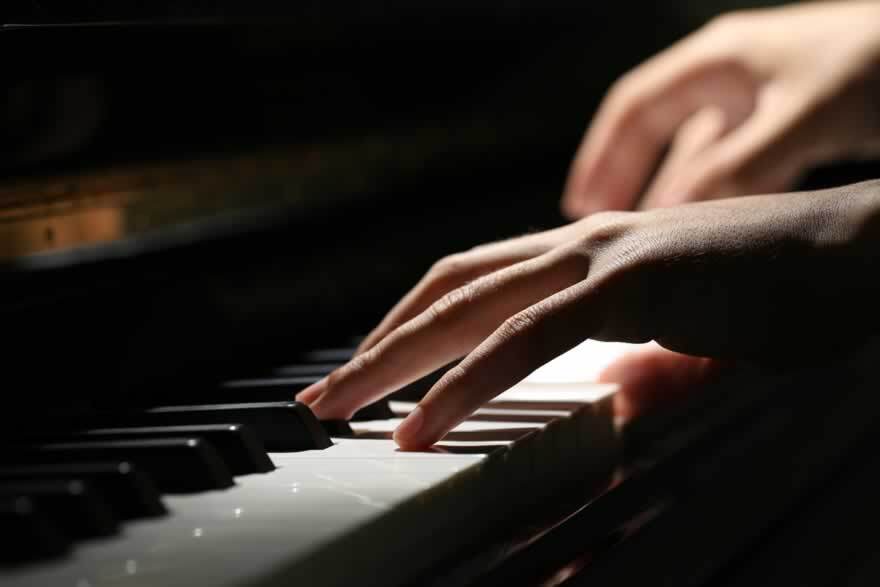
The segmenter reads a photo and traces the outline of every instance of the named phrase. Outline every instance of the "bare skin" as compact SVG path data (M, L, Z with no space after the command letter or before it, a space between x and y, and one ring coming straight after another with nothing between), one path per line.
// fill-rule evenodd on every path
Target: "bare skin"
M878 156L880 142L880 2L848 1L800 5L724 15L621 78L605 98L574 160L562 200L563 211L571 218L590 217L554 230L484 246L440 260L364 341L355 360L297 396L323 417L348 417L359 407L456 358L466 358L434 387L394 436L404 449L430 445L479 405L548 360L586 338L660 342L612 364L601 377L624 385L617 404L621 415L632 416L715 375L720 358L789 363L814 353L836 352L875 332L873 262L877 233L878 185L866 184L821 192L757 197L635 213L594 213L606 210L653 209L734 196L785 191L811 166L842 158Z
M880 182L870 182L831 190L721 200L646 211L599 213L560 229L479 248L440 263L394 311L398 317L383 324L390 330L351 362L298 395L321 418L348 418L359 408L459 357L465 358L431 389L395 433L395 439L404 450L428 447L485 402L525 377L531 371L587 338L633 342L658 341L664 348L688 355L779 363L839 350L839 340L858 341L874 333L876 285L864 277L877 269L874 253L880 243Z
M642 208L669 206L689 201L787 191L809 167L843 158L876 157L880 151L880 6L876 0L803 4L723 15L622 77L609 92L598 111L573 162L562 203L563 211L573 220L597 211L632 209L639 201Z
M873 0L801 5L723 15L623 77L607 94L574 160L561 205L572 220L600 211L632 209L643 194L642 209L716 198L784 191L810 166L844 157L880 156L880 3ZM464 255L454 255L438 262L418 285L399 302L359 348L365 350L448 291L486 273L546 251L567 238L568 227L485 246ZM659 170L646 187L651 171L659 165Z

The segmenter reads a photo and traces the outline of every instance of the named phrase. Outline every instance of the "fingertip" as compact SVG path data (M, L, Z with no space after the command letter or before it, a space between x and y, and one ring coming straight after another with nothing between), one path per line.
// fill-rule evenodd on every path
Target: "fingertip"
M423 408L418 404L393 432L393 439L402 450L415 450L419 448L423 448L426 444L425 437L425 416Z

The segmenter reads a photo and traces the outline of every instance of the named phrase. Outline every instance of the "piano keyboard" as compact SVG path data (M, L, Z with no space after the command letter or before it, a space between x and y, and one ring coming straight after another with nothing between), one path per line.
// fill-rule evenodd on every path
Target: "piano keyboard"
M541 369L466 420L429 452L400 452L389 435L415 404L395 400L371 410L383 418L325 424L333 439L306 407L289 400L300 387L289 379L317 377L348 356L344 348L313 352L300 363L279 369L272 378L227 384L238 403L163 407L66 437L32 439L0 457L0 540L6 550L0 557L0 577L6 586L155 586L304 584L309 585L404 585L539 502L550 500L566 487L594 484L610 475L617 451L612 412L613 386L589 383L599 368L628 346L589 342ZM250 389L260 402L240 403ZM265 394L266 388L282 391L284 396Z

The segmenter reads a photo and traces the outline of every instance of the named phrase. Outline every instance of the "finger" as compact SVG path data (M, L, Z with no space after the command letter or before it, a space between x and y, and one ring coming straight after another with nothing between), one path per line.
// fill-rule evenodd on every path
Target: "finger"
M646 414L674 406L699 390L715 377L722 364L716 360L677 353L653 343L620 358L612 363L600 373L599 382L620 384L620 389L615 398L615 410L617 415L625 421Z
M561 291L518 313L508 319L458 365L445 374L420 402L418 406L395 431L394 440L405 450L423 449L440 440L446 433L483 404L520 381L533 371L553 358L572 348L604 327L602 323L604 319L602 288L592 287L588 280Z
M655 168L663 151L680 125L696 111L708 105L716 105L725 110L737 113L752 109L757 81L744 67L725 59L708 49L697 39L690 39L637 69L615 87L603 103L573 163L563 201L564 212L572 217L581 216L603 209L630 209Z
M584 259L573 255L547 254L488 275L450 293L433 304L425 311L390 334L374 347L314 386L320 391L307 390L309 395L321 393L310 406L320 418L348 418L359 408L399 388L468 353L490 334L507 318L585 277L588 267Z
M295 395L295 400L310 406L321 394L323 392L321 387L313 384Z
M566 227L480 246L465 253L450 256L439 261L417 285L393 307L380 323L360 344L355 354L360 354L374 346L392 331L422 312L443 295L475 279L516 263L535 257L548 251L566 236Z
M431 270L425 277L396 304L391 309L380 322L364 339L356 349L355 356L359 355L373 347L389 333L424 310L435 300L450 291L465 284L469 280L468 271L464 270L441 274L439 270Z
M707 107L696 113L681 126L660 169L656 174L639 205L642 210L672 204L662 199L661 194L669 194L668 186L676 181L679 176L688 173L690 167L698 156L710 146L719 140L733 124L723 110L717 107Z
M683 202L782 191L791 185L808 164L810 156L810 128L802 123L809 115L811 106L808 102L788 93L768 92L762 99L760 106L745 122L695 157L685 172L679 174L653 195L652 204L656 206L669 206Z

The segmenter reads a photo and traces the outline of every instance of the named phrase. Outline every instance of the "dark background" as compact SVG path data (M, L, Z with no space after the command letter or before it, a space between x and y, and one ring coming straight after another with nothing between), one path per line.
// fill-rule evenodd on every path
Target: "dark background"
M6 210L43 197L40 186L61 177L76 189L81 177L123 176L160 165L186 170L197 164L203 177L222 174L224 157L264 158L264 153L305 152L324 169L310 205L266 206L267 216L242 218L221 230L196 232L183 244L159 231L150 248L122 254L109 243L80 258L58 250L50 269L9 261L2 266L6 388L22 409L8 409L11 426L54 425L74 414L159 402L167 395L288 360L297 350L338 343L368 330L438 257L485 242L559 224L558 199L572 155L593 112L609 85L621 74L718 13L758 3L732 2L545 2L524 0L488 3L256 2L5 2L0 47L6 68L0 99L0 184L19 196ZM156 192L165 181L198 201L206 216L217 214L223 186L215 194L195 190L193 177L174 171L150 183ZM810 179L813 185L859 179L868 167L826 170ZM143 238L130 221L120 240ZM292 186L300 179L293 164L287 178ZM263 207L262 195L254 189L253 208ZM140 197L149 204L149 188Z
M5 0L0 7L0 255L12 245L19 223L31 222L49 235L71 206L89 210L92 195L132 194L136 205L120 198L124 230L115 241L74 250L60 246L45 254L0 261L0 329L6 346L0 353L0 437L44 427L56 432L100 411L132 409L288 361L300 350L343 343L368 330L438 257L484 242L560 224L558 200L572 154L605 89L620 75L722 11L762 4L755 2L573 2L526 0L489 2L353 2ZM807 368L730 382L724 393L702 395L713 411L684 412L671 428L687 436L619 516L657 515L646 528L599 560L583 578L583 584L778 585L876 584L876 540L863 540L877 525L876 349L850 358L854 366L818 361ZM588 536L599 536L608 501L574 516L539 559L581 556ZM880 175L869 163L818 169L804 186L834 185ZM668 448L651 435L650 419L641 443L638 428L626 432L626 451L639 458ZM197 216L226 215L223 223L186 225L164 214L178 198ZM535 557L521 556L499 574L527 583ZM227 209L239 191L257 215ZM693 427L710 430L705 437L687 437ZM271 170L274 192L265 188L266 168Z

